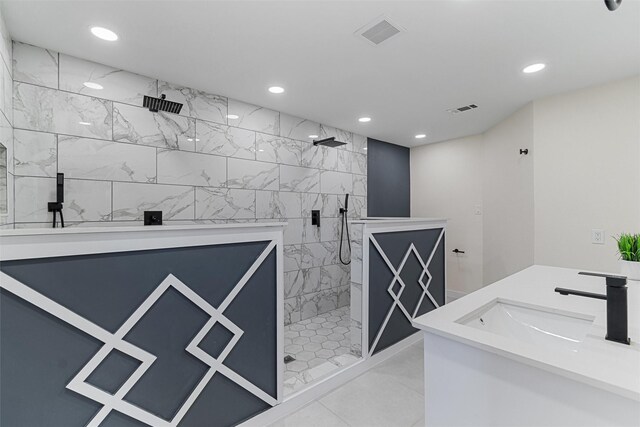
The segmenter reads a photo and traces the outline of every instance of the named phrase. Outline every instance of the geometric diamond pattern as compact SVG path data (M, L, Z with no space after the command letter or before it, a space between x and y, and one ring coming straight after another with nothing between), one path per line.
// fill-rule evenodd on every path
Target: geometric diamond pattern
M415 317L426 295L437 309L439 305L429 291L429 286L432 280L432 277L428 269L444 233L444 228L440 234L427 261L423 260L413 243L410 244L399 266L395 268L377 241L373 234L370 235L370 240L378 252L393 275L393 278L387 290L394 301L387 314L383 322L369 351L372 355L380 339L392 314L395 309L400 309L410 323ZM416 305L410 310L399 300L406 286L401 276L404 267L408 259L411 254L414 254L419 263L422 268L418 283L422 289L421 295ZM428 277L426 284L424 281L425 276Z

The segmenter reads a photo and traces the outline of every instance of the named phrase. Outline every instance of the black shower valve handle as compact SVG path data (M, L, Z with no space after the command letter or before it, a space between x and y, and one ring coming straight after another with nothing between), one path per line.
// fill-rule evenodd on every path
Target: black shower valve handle
M455 248L452 252L456 254L465 254L465 251L462 251L457 248Z

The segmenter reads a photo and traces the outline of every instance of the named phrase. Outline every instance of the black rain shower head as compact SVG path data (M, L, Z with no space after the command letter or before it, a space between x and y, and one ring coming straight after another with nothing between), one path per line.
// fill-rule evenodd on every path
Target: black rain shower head
M148 108L150 111L155 112L162 111L177 114L179 114L183 105L184 104L166 100L166 95L162 94L160 98L151 97L145 95L143 101L143 107Z
M321 145L331 147L338 147L342 145L346 145L346 142L336 141L334 136L329 138L327 138L319 140L315 140L313 141L313 145Z

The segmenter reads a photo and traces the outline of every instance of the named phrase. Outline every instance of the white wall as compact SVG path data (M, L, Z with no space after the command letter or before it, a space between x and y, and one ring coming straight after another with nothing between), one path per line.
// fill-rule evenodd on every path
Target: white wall
M635 77L536 101L534 105L535 125L535 263L593 270L618 271L616 249L613 235L626 231L640 232L640 77ZM591 245L591 231L595 228L605 230L605 245Z
M411 151L412 216L443 216L449 218L449 250L459 241L469 246L481 239L480 254L472 253L458 260L462 265L448 263L449 289L467 292L500 279L533 263L593 270L618 271L615 241L612 236L624 231L640 233L640 76L630 78L534 101L483 134L415 148ZM591 229L605 229L605 245L591 244ZM482 200L482 222L467 212L475 206L470 200ZM519 148L529 148L529 156L520 156Z
M6 157L0 161L0 186L4 188L0 188L0 228L12 228L14 220L13 215L14 172L13 163L13 119L12 115L13 103L12 96L13 92L12 87L12 56L11 41L7 31L0 6L0 142L5 148L5 153Z
M534 264L533 242L534 230L533 188L534 184L533 163L534 158L533 147L533 107L529 104L486 132L483 137L482 179L483 193L483 284L490 284ZM529 149L529 155L519 155L519 149Z
M411 215L415 217L444 217L448 218L447 235L447 272L448 288L455 291L467 293L482 287L483 266L482 249L483 243L482 216L475 214L476 207L482 205L482 136L476 135L447 142L425 145L411 150ZM456 255L451 252L455 247L465 251L465 255Z

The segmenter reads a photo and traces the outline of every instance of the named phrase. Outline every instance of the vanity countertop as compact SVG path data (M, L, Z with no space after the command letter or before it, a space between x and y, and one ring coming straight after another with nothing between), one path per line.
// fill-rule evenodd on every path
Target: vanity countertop
M535 265L483 288L415 319L414 326L427 332L447 338L591 385L640 402L640 282L628 280L628 318L630 346L605 340L606 330L606 301L570 295L565 297L553 291L557 286L602 294L606 293L605 278L578 275L579 270ZM593 321L584 340L576 351L540 346L457 323L460 319L497 299L519 303L531 307L537 306L545 308L552 312L569 312L584 317L593 317Z

